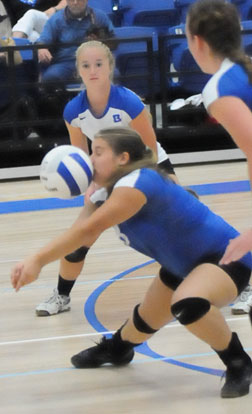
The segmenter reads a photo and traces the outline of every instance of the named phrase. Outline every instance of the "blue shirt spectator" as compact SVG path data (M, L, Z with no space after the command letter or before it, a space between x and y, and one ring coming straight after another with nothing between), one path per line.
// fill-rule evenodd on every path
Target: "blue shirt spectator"
M67 7L59 11L49 18L37 42L48 45L52 45L51 49L39 49L38 54L39 60L42 65L42 81L64 80L73 78L75 71L75 52L78 45L84 41L88 29L94 24L98 26L107 27L109 31L113 31L113 25L108 16L102 11L97 9L93 9L87 6L88 0L67 0ZM76 46L60 46L64 43L72 43L75 42Z

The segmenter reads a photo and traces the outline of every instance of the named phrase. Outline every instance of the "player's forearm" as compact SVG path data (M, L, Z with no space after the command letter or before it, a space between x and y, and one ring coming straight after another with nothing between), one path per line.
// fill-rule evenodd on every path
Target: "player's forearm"
M41 266L42 267L69 254L80 247L84 245L90 247L95 241L99 235L99 231L88 231L88 227L85 232L79 223L77 221L73 226L64 233L53 240L41 249L39 251L36 255L36 258Z

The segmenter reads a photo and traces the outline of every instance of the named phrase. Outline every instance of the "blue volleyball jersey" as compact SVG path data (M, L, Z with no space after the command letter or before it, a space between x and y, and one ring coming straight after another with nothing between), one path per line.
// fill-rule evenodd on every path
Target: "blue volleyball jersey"
M121 239L136 250L154 259L168 270L179 277L183 278L206 256L218 255L222 256L230 239L236 237L239 233L219 216L214 213L205 205L180 186L166 179L154 170L144 168L133 172L122 178L117 182L114 188L121 187L130 187L138 189L145 195L147 202L137 214L117 226L117 231ZM251 255L247 254L240 260L248 267L252 267Z
M137 117L143 110L145 106L139 97L132 91L122 86L112 85L108 102L104 112L100 117L95 116L91 111L88 100L86 90L81 92L66 105L63 116L68 123L74 127L78 127L91 141L94 139L94 135L101 129L115 127L128 127L131 121ZM159 143L157 143L158 153L158 163L168 159L168 156Z
M204 88L202 94L204 104L207 110L210 104L219 98L226 96L230 96L240 98L252 111L252 86L249 82L249 77L245 70L241 65L234 63L228 59L225 59L222 64L219 70L213 75Z

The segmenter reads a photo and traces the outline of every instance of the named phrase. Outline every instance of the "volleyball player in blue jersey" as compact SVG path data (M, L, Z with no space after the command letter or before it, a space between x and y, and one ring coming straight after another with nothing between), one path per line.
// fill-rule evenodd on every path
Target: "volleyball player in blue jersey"
M152 125L150 115L140 98L132 91L122 86L114 85L112 81L114 69L114 58L109 48L104 44L98 41L90 41L82 44L78 49L76 55L76 63L79 74L85 86L85 90L81 92L66 105L63 116L69 133L71 143L89 153L88 141L92 141L95 135L100 129L110 127L129 126L138 132L142 138L144 143L150 147L157 155L157 160L160 166L176 180L176 176L167 154L158 142ZM84 246L61 261L57 287L51 296L36 307L36 315L41 316L48 316L70 310L70 293L78 276L82 270L88 249ZM85 196L85 201L94 189L92 184Z
M219 261L224 252L230 238L239 234L235 229L196 198L155 168L155 158L152 151L145 146L138 133L128 128L109 128L96 133L92 146L93 151L91 157L94 169L94 181L100 186L107 189L108 197L99 208L96 203L97 191L91 196L80 215L71 228L39 250L36 254L15 265L11 275L12 285L17 291L23 286L37 279L43 266L64 256L83 245L90 247L105 229L118 225L120 237L136 250L155 259L161 266L159 274L154 280L148 290L142 303L134 308L133 314L119 330L109 339L103 337L100 343L71 357L73 365L78 368L95 368L107 363L122 365L130 362L134 355L134 347L148 339L160 328L175 318L192 333L212 347L227 367L225 383L221 391L222 398L235 398L248 393L252 376L252 361L243 348L235 332L231 332L220 310L234 300L247 284L250 276L252 261L250 253L230 265L220 265Z
M252 182L252 67L251 58L246 55L241 45L241 27L237 7L223 0L198 0L192 4L188 12L186 26L186 32L189 49L202 71L213 75L203 90L202 94L204 104L209 114L219 122L229 133L239 148L243 151L247 158L250 181ZM231 241L229 248L221 263L229 263L232 259L236 260L247 252L252 249L252 229L243 234L237 240ZM252 287L248 286L232 309L232 314L248 313L252 304Z

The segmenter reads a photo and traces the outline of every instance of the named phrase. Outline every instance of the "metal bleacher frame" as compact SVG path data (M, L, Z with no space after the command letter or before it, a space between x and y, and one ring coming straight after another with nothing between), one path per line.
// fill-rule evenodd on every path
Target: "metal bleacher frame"
M153 126L157 134L157 138L169 154L173 163L178 164L212 161L218 161L226 159L244 159L244 154L237 149L231 138L219 125L188 124L170 118L171 114L168 110L168 103L173 97L171 93L166 86L167 77L177 76L178 73L171 72L165 60L164 43L167 36L159 36L159 42L158 55L160 71L160 93L156 96L153 85L154 72L152 39L150 37L138 38L137 40L146 41L149 70L146 76L150 89L145 101L149 108L153 119ZM1 52L8 52L9 64L9 84L0 85L0 93L3 88L9 88L12 96L12 103L9 114L10 120L2 120L0 115L0 131L9 127L9 136L3 136L1 132L0 147L0 180L4 180L38 176L39 165L45 153L55 146L69 142L67 131L61 135L50 134L50 125L55 125L63 122L61 115L55 118L23 120L17 119L17 106L16 68L14 64L14 51L18 50L33 49L35 60L39 49L46 45L30 45L28 46L20 46L2 47ZM31 136L20 138L18 132L19 127L35 127L40 125L48 127L48 133L44 136ZM65 85L76 83L77 90L69 91L69 99L78 91L79 81L70 80L65 82L53 83L60 88ZM42 85L40 82L32 83L27 82L22 86L32 88L38 88ZM110 39L110 42L131 42L137 39ZM119 82L123 84L122 76L116 76L115 83ZM206 152L215 153L216 151L220 153L209 157L205 156ZM195 113L195 108L191 108L190 118ZM129 77L137 79L140 75L132 75ZM252 33L250 30L243 33Z

